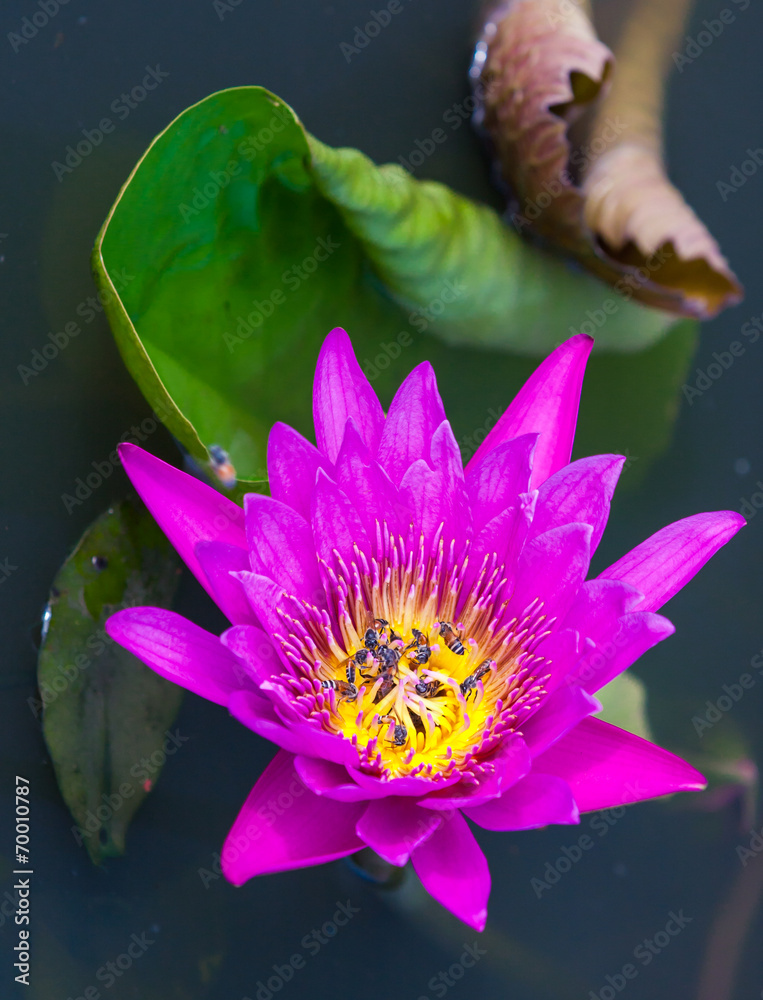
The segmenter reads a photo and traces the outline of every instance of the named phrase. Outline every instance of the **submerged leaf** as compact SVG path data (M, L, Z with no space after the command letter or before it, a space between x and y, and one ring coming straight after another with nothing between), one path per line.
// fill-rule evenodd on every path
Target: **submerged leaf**
M475 61L484 124L493 140L505 177L519 203L512 218L520 231L525 228L567 252L622 294L686 317L709 318L741 299L742 289L713 238L666 176L662 155L661 130L665 78L673 43L682 26L686 3L640 0L634 5L617 51L617 64L597 37L582 7L565 0L510 0L489 19ZM585 105L599 103L583 147L573 151L566 131Z
M182 689L161 678L106 635L103 624L115 610L138 605L170 606L180 571L178 557L148 512L137 502L126 501L99 517L84 535L55 578L46 615L45 633L38 660L38 683L43 709L43 731L56 771L59 788L77 824L72 830L79 843L84 842L93 861L123 852L126 829L137 808L155 784L167 753L173 753L183 738L168 732L182 698Z
M260 87L241 87L214 94L181 114L151 145L121 192L97 240L92 262L108 316L126 365L158 415L198 463L219 474L218 449L223 449L243 493L265 478L265 435L276 419L307 430L310 371L323 336L336 324L351 330L360 358L397 357L424 330L450 343L534 354L549 350L602 308L601 284L527 244L492 211L437 183L417 181L398 166L378 167L356 149L333 150L307 134L291 108ZM619 350L636 350L661 337L671 319L622 300L597 328L597 343ZM432 340L428 354L445 351ZM464 362L446 354L443 364Z

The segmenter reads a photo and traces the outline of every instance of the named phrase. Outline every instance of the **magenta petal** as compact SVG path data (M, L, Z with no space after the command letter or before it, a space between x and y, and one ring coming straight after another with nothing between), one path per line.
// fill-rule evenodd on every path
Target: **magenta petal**
M224 647L217 636L202 629L174 612L150 607L134 607L117 612L106 621L106 632L117 642L135 655L160 675L218 704L227 704L231 693L242 688L253 687L253 683L235 656Z
M369 803L356 826L357 835L383 859L392 865L401 866L406 864L412 851L425 841L443 821L436 813L420 811L415 800L393 797Z
M417 776L405 776L383 780L373 775L367 774L350 765L348 771L357 784L371 792L374 798L396 795L421 797L437 790L447 788L460 780L461 775L456 771L447 778L441 779L435 782L431 779Z
M314 382L313 411L318 449L333 463L340 450L347 420L352 418L366 446L375 455L384 425L384 413L376 395L358 363L347 333L340 328L335 328L326 338L319 354Z
M590 524L593 529L591 544L591 555L596 550L608 519L611 501L625 458L617 455L598 455L576 461L555 473L540 486L532 532L533 537L560 525L574 522Z
M275 423L270 431L267 458L270 495L273 499L288 505L308 521L310 517L311 497L318 469L322 469L330 475L334 474L332 466L317 448L291 427L282 423Z
M409 467L402 479L400 489L412 507L415 535L423 535L428 555L437 533L441 529L446 552L451 539L463 544L472 534L471 507L467 496L460 456L450 425L445 421L435 432L432 439L432 453L431 465L423 459L418 460Z
M256 618L247 599L241 581L231 574L249 570L249 555L244 549L219 542L200 542L195 549L195 555L206 576L213 598L230 622L240 624L256 624Z
M674 633L675 628L669 620L654 612L635 612L622 617L610 640L597 643L597 647L585 654L578 667L565 678L566 683L579 685L593 694L620 674L652 647Z
M361 519L370 539L377 539L377 525L386 524L391 535L407 537L407 531L412 519L411 511L384 470L370 454L361 439L352 421L348 421L342 446L336 462L336 482L351 501Z
M293 869L322 863L346 856L364 846L355 832L355 825L364 808L362 804L349 804L321 798L306 789L295 770L293 755L282 750L278 752L261 776L249 795L226 839L221 858L224 876L237 886L256 875ZM279 811L275 812L269 805L270 800L279 801ZM289 806L280 806L286 796L289 801Z
M569 784L581 812L601 810L680 791L696 791L705 787L706 781L697 770L677 756L641 738L595 718L586 718L556 744L535 760L534 765L539 771L558 775Z
M562 344L544 360L528 380L480 446L469 464L469 469L478 465L485 455L504 442L528 433L538 433L540 436L534 457L531 485L535 489L550 476L569 463L576 424L583 377L587 360L593 345L593 338L578 334Z
M522 778L530 771L532 764L530 753L523 738L515 734L511 734L504 740L496 754L487 761L483 762L479 769L477 782L473 784L462 781L450 788L427 796L419 802L420 807L440 811L447 811L481 804L497 797Z
M427 840L413 851L411 858L413 866L423 885L430 895L459 918L479 931L483 931L487 917L487 903L490 891L490 875L487 862L468 825L460 813L456 812L442 823Z
M331 480L324 473L320 473L312 497L312 522L314 541L319 557L330 566L335 565L335 551L348 568L356 561L355 548L365 553L370 552L370 542L362 522L354 506L346 494Z
M323 759L298 755L295 759L295 767L300 777L309 790L317 795L345 802L368 801L374 797L373 793L357 785L349 776L346 767Z
M517 572L517 582L509 607L511 615L521 616L535 599L543 600L543 611L548 620L556 618L560 622L567 613L585 578L590 560L589 549L592 530L591 525L569 524L548 531L524 544Z
M630 584L646 596L638 610L651 611L657 610L690 580L718 549L722 547L746 522L740 514L728 510L694 515L667 526L654 534L600 574L600 579L619 579Z
M537 676L542 677L549 674L543 681L543 686L548 694L552 693L564 680L567 675L578 665L583 647L579 633L575 629L565 628L554 632L542 639L535 648L535 655L544 658L545 662L537 666Z
M405 473L412 464L418 460L430 461L432 435L446 418L431 364L425 361L412 371L399 388L391 403L379 445L377 459L395 484L399 486Z
M279 610L287 600L287 596L281 587L268 577L247 571L236 574L236 578L240 581L251 607L263 629L273 638L283 635L287 630L287 624L279 614ZM291 670L291 665L284 652L280 642L275 642L274 645L285 666Z
M250 675L257 686L281 674L283 670L281 660L271 639L264 631L254 626L238 625L229 629L220 636L220 641L243 665L244 670Z
M357 752L348 741L340 736L321 730L310 724L285 724L277 714L272 704L251 692L237 691L228 699L228 707L231 714L246 727L291 753L319 757L341 764L357 763Z
M474 585L484 571L489 575L498 566L503 566L507 592L513 591L519 560L532 524L536 492L521 494L516 507L509 507L494 517L483 527L472 541L462 589L461 602L462 606Z
M624 615L632 611L643 599L643 595L629 584L616 580L595 579L584 582L562 624L562 628L571 627L580 631L598 643L610 640L617 630L619 619Z
M532 467L532 457L538 438L536 434L527 434L499 445L485 455L478 465L470 464L466 476L466 484L475 522L475 531L479 529L510 506L518 506L520 494L528 493Z
M533 716L522 725L522 734L533 757L540 754L586 717L602 709L600 702L578 686L565 686L560 688L547 698Z
M196 547L200 542L217 541L246 550L247 546L244 530L244 514L242 509L212 488L162 461L135 445L120 444L119 452L123 465L133 485L159 525L191 570L213 599L215 595L197 558Z
M260 494L248 494L245 498L246 531L251 557L253 571L269 577L290 594L315 605L323 604L324 594L319 575L311 527L303 517L285 504Z
M522 830L542 827L551 824L574 824L579 822L579 810L569 785L557 776L533 771L500 797L486 804L464 810L466 815L483 828L493 830Z

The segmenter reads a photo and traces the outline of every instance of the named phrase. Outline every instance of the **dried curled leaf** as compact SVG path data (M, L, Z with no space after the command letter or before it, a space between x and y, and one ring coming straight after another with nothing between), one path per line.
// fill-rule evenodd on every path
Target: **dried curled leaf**
M629 142L602 154L585 180L585 222L603 246L604 255L599 265L591 268L605 277L620 276L620 268L607 266L611 262L651 272L652 279L643 283L638 298L653 305L670 308L666 296L672 292L681 313L705 319L741 299L742 291L714 239L666 176L660 160L650 148Z
M569 251L585 252L586 243L583 231L583 197L570 172L571 148L567 129L600 94L612 70L613 58L609 49L599 41L584 11L569 0L513 0L496 11L486 25L483 40L478 46L474 69L482 67L480 92L483 105L483 124L492 137L504 176L520 204L514 219L520 230L526 225Z
M598 39L582 7L567 0L511 0L489 20L475 60L483 103L483 120L519 205L512 220L573 256L626 297L681 315L704 319L741 300L742 289L712 236L668 179L663 164L661 134L664 82L674 41L682 27L687 1L639 0L632 9L618 48L616 69L610 52ZM567 131L572 121L594 100L599 108L582 147L572 151Z

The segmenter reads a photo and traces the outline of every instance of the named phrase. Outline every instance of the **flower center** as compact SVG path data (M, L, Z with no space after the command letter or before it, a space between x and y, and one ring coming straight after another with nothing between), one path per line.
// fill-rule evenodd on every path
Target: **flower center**
M357 550L350 568L338 557L335 569L324 564L327 595L334 598L328 612L306 606L294 616L282 612L289 635L281 640L298 676L287 678L298 705L311 722L347 738L358 749L360 769L383 777L418 776L437 779L449 776L455 767L463 772L493 751L508 732L515 731L544 693L539 674L543 659L532 651L546 631L546 618L538 601L519 617L501 623L508 603L503 569L487 558L465 601L460 599L466 563L445 575L442 542L429 559L406 557L404 542L388 540L386 558L368 560Z

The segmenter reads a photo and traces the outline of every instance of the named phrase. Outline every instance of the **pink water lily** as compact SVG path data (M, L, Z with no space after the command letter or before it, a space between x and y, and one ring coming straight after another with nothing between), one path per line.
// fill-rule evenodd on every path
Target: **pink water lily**
M594 717L601 706L593 694L674 629L658 611L745 522L734 512L696 514L659 531L591 581L585 576L603 531L624 457L605 454L570 462L583 373L593 341L579 334L560 346L535 371L464 469L429 363L419 364L404 381L385 414L342 329L330 333L318 358L314 395L316 447L287 425L274 425L267 450L271 497L249 494L243 510L218 492L131 445L122 445L122 460L136 489L179 552L233 625L219 637L166 610L133 607L110 617L108 632L158 673L229 709L236 719L281 747L244 804L222 851L223 872L232 881L337 859L368 846L394 866L409 861L432 896L476 929L484 928L490 884L489 868L466 819L489 830L516 830L578 822L580 813L705 786L703 776L677 756Z

